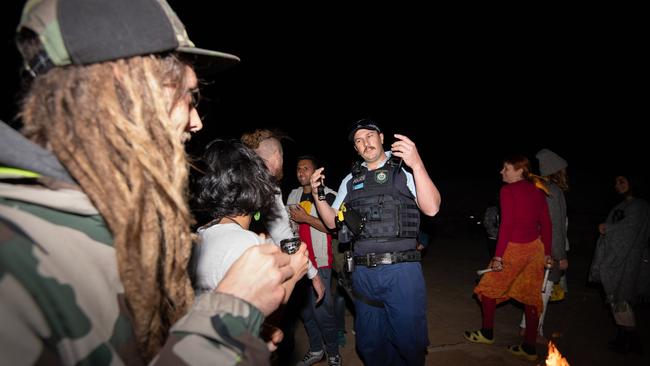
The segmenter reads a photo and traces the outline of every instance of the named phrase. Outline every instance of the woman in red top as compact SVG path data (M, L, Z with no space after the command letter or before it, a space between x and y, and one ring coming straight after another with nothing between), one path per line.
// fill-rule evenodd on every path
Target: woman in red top
M489 266L493 271L484 275L474 291L482 303L483 315L483 322L481 330L464 332L464 337L472 342L490 344L494 343L493 333L495 305L512 298L524 304L526 319L528 325L524 341L521 345L509 346L507 351L530 360L537 360L537 355L535 350L536 332L539 315L543 308L541 294L541 290L544 274L544 267L551 265L551 223L545 196L530 179L530 164L528 159L521 155L515 155L504 160L503 168L500 172L505 183L500 192L501 219L496 250Z

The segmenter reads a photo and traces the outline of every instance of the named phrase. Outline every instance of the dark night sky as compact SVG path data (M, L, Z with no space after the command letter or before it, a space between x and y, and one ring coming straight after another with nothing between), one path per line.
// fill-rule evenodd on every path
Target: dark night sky
M189 9L188 2L170 1L197 46L234 53L241 57L242 64L217 76L204 90L200 107L206 128L188 147L193 153L214 137L238 137L242 132L257 127L275 127L289 132L296 142L286 144L285 174L293 186L293 159L297 153L312 152L321 157L337 185L355 155L346 138L348 124L363 116L376 119L389 133L400 132L413 138L434 180L472 179L499 182L500 159L508 152L524 152L534 161L534 153L545 146L569 160L571 178L575 183L600 181L611 190L612 173L619 166L647 165L650 137L637 133L641 125L647 125L648 113L641 103L647 104L647 73L641 73L641 50L629 35L637 32L633 22L614 25L583 13L560 12L552 17L534 16L524 11L520 17L498 15L499 9L466 9L457 10L396 7L353 9L346 5L300 6L245 4L235 6L214 4L209 11L204 8ZM11 65L2 69L3 97L0 119L11 120L16 108L8 102L16 99L18 59L12 39L21 6L2 2L2 45Z

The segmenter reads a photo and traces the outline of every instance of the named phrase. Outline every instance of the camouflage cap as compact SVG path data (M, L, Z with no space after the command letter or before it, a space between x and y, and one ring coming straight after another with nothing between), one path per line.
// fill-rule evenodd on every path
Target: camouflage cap
M165 0L28 0L24 7L17 33L27 29L36 33L43 47L43 52L24 62L26 69L34 74L43 73L53 66L82 65L142 55L173 51L192 54L210 63L210 67L220 69L240 62L238 57L228 53L196 48L188 36L183 24ZM24 59L26 53L20 50Z

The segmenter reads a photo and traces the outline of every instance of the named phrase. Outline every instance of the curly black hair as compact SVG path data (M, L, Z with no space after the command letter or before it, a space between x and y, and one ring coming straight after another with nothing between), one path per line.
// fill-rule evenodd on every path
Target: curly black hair
M208 144L202 159L205 164L206 170L205 175L199 179L196 201L200 210L208 213L214 219L220 219L227 216L252 215L258 211L267 218L277 216L274 211L275 203L275 195L280 191L274 179L269 173L264 163L256 153L238 140L230 140L216 139Z

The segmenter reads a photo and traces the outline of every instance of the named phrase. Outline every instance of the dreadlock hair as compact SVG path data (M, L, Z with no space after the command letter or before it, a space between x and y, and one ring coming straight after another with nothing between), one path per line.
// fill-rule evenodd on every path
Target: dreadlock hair
M56 67L33 79L22 102L21 115L24 125L23 133L33 141L51 150L68 170L102 215L113 235L119 273L133 321L136 339L143 357L147 362L155 356L166 339L170 326L186 312L195 297L186 270L192 243L190 229L192 219L186 202L188 169L184 150L178 130L172 124L170 112L184 93L187 66L173 54L141 56L82 66Z
M556 184L561 190L565 192L569 191L569 184L566 169L562 169L552 174L547 177L550 181Z

